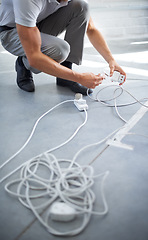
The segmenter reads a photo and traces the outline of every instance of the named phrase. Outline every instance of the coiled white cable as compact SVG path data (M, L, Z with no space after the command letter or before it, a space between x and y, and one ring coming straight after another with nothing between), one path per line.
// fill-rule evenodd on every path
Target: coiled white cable
M71 141L80 129L87 121L87 112L84 108L85 115L85 119L83 123L78 127L74 133L68 140L54 148L50 149L44 153L37 156L31 159L23 164L3 178L0 182L2 182L8 178L11 175L20 169L20 178L11 181L5 185L5 190L10 194L18 198L19 201L26 207L32 210L32 211L42 225L44 225L51 234L62 236L71 236L75 235L79 233L85 228L89 221L92 214L99 215L103 215L108 212L108 208L104 193L104 182L109 172L106 172L97 176L93 176L93 168L90 166L81 166L75 162L75 157L72 161L70 160L61 159L57 160L55 156L49 153L61 147ZM59 231L50 226L49 222L50 214L50 205L55 201L61 201L66 203L75 209L77 216L83 215L83 218L81 226L77 228L70 231L62 232ZM103 176L101 184L101 195L103 203L104 209L102 212L93 211L93 205L95 200L95 196L91 188L95 181L92 179ZM2 166L3 167L7 164L17 155L21 152L28 143L33 135L38 124L41 119L58 106L69 101L69 99L57 105L45 113L37 120L29 137L21 149L4 163ZM39 175L41 171L42 167L44 167L44 173L48 172L48 177L46 178ZM44 199L46 200L38 204L34 205L34 201L38 199ZM45 211L46 208L46 215L43 220L41 212ZM15 192L10 188L15 185L17 187L17 191ZM62 164L69 164L65 167L62 167ZM86 175L85 170L87 173Z
M71 141L80 129L87 121L87 113L85 110L85 121L77 129L74 133L68 140L54 148L50 149L46 152L40 155L33 158L20 166L4 178L1 181L1 182L18 170L21 169L20 174L20 178L12 181L6 184L5 188L8 193L14 196L18 197L19 201L26 207L32 210L32 211L41 224L46 227L49 232L55 235L62 236L73 236L81 232L87 225L89 221L92 214L99 215L103 215L108 212L108 208L104 193L104 182L109 172L108 171L104 173L97 176L93 176L93 168L90 166L80 166L76 161L79 154L86 149L92 146L101 144L105 141L117 131L121 128L116 130L100 141L96 143L86 146L79 150L75 155L72 160L60 159L55 159L57 158L49 153L61 147ZM61 201L66 203L72 207L76 210L77 216L83 215L83 218L81 226L77 228L70 231L61 232L53 227L49 224L50 216L50 205L55 201ZM93 211L93 205L95 200L95 196L91 188L94 183L94 178L104 175L101 184L101 194L104 207L104 211L100 212ZM62 104L74 100L67 100L57 105L53 108L48 111L39 118L36 122L30 135L28 139L20 150L4 163L1 167L5 166L9 162L17 155L23 150L30 140L40 120L51 111ZM120 115L117 109L118 105L117 106L116 99L123 93L123 88L120 87L121 93L117 96L115 96L117 89L114 92L114 96L113 100L115 101L115 105L116 111L118 115L122 120L126 122ZM38 175L42 167L46 168L46 172L48 172L48 178L43 177ZM45 198L45 201L38 204L34 204L35 199L41 199ZM17 185L17 191L15 192L10 188L14 185ZM111 106L104 101L99 100L97 96L97 100L103 104ZM138 102L142 105L148 107L133 97L137 101L129 104L130 105ZM44 213L44 209L46 209L46 215L43 219L42 213ZM69 165L65 167L62 167L63 164ZM131 96L131 94L127 91Z
M26 207L32 210L32 211L36 217L45 228L51 233L55 235L62 236L73 236L81 232L87 225L90 219L91 214L100 215L104 215L108 212L108 208L104 194L104 182L109 172L102 173L97 176L93 176L93 168L90 166L81 166L75 162L71 165L71 160L62 159L58 159L53 155L48 153L44 153L39 157L37 157L31 160L26 162L20 172L20 178L15 180L11 181L5 185L5 190L10 194L18 198L21 203ZM61 232L50 224L50 207L54 201L61 202L61 201L66 203L74 209L75 209L77 217L81 216L81 225L73 230ZM95 200L95 196L91 188L94 183L94 178L102 177L103 176L101 183L101 195L103 203L104 209L102 212L93 211L93 205ZM16 193L11 189L15 185L17 185ZM42 166L44 169L43 176L41 176ZM42 201L38 204L35 203L37 199ZM42 213L44 213L44 217L43 218ZM46 208L46 214L44 209Z

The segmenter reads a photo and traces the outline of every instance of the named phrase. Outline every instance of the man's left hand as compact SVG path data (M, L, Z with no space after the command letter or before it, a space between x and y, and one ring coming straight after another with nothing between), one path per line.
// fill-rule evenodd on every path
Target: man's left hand
M126 74L123 70L115 60L111 60L109 63L110 73L110 78L112 76L114 71L116 71L121 72L119 73L125 76L124 82L119 85L121 85L125 82L126 78Z

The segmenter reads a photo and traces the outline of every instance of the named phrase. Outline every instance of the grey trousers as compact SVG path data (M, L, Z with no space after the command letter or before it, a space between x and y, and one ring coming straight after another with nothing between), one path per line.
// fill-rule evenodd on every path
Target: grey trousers
M67 6L63 7L37 24L41 34L41 51L46 55L58 62L62 62L65 60L72 62L72 63L81 64L83 51L84 33L85 35L86 27L88 22L89 14L88 4L83 0L71 0ZM23 56L23 61L27 69L28 69L35 73L41 72L31 67L25 55L24 50L19 39L16 28L13 29L1 32L0 37L2 45L6 50L14 55L19 56ZM65 36L64 40L57 37L61 32L65 31Z

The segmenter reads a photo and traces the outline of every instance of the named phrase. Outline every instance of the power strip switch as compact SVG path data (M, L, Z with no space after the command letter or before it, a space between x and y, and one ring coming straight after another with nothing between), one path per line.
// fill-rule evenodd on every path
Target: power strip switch
M51 207L50 210L50 216L52 220L57 221L66 222L74 220L74 219L76 216L76 210L67 204L68 203L62 202L54 202Z
M88 109L88 106L85 99L83 99L83 95L79 93L78 92L75 96L74 103L76 107L77 107L79 111L83 111Z

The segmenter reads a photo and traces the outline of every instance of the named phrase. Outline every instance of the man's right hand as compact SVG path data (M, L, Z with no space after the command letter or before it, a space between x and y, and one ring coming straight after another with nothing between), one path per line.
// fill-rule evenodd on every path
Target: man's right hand
M102 83L102 82L104 78L101 74L96 75L92 73L82 73L81 76L81 80L80 78L79 83L88 88L92 88L93 89Z

